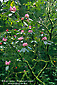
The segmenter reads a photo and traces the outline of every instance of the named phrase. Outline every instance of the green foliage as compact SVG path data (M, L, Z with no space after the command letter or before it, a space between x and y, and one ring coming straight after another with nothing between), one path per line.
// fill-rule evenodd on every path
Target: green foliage
M23 81L23 84L27 83L27 85L56 85L57 77L56 75L57 71L57 49L57 35L56 18L57 20L56 15L57 10L56 7L56 0L23 0L9 0L9 1L1 3L0 8L1 9L0 12L0 69L1 85L3 84L4 85L10 83L10 81L13 83L20 83L20 85ZM14 5L16 8L16 12L10 11L10 5L13 8ZM11 61L10 64L6 65L6 60L7 62ZM29 17L25 17L25 14L29 14ZM23 46L23 43L27 43L27 46ZM24 39L19 40L20 38L21 37ZM23 30L25 32L20 32ZM13 80L13 82L12 82L11 80ZM21 19L24 18L23 20ZM21 80L22 82L19 81Z

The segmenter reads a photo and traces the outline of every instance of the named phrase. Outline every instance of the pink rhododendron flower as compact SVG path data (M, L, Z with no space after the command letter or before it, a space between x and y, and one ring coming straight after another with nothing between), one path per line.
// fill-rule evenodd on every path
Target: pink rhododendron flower
M24 17L29 18L29 15L27 14L24 15L26 16Z
M47 40L47 37L43 37L42 40Z
M21 20L24 20L24 17L22 17Z
M13 11L13 9L10 5L10 11Z
M5 65L8 65L7 61L6 60Z
M8 65L11 63L7 62L7 66Z
M9 29L5 30L8 31L8 30Z
M10 60L9 63L11 62Z
M17 51L20 52L20 50Z
M17 39L19 40L23 40L25 38L21 37L19 38Z
M2 14L3 14L3 13L2 12Z
M14 5L13 7L13 11L15 12L16 11L16 7Z
M6 60L5 65L9 65L11 61L7 62Z
M21 30L22 34L24 31L25 30Z
M8 40L4 38L1 40L6 41Z
M29 22L29 19L26 20Z
M14 11L16 11L16 7L14 5L13 8L10 6L10 11L16 12Z
M31 28L31 25L28 27Z
M13 36L16 38L16 35Z
M25 69L24 72L26 71Z
M23 43L23 45L24 47L28 45L27 43Z
M27 32L31 33L34 31L30 30Z

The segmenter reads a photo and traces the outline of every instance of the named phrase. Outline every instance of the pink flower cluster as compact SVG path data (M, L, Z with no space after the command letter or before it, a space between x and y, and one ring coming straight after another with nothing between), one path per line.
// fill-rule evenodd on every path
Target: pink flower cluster
M27 14L24 15L26 16L24 17L29 18L29 15Z
M23 40L25 38L21 37L19 38L17 39L19 40Z
M26 20L29 22L29 19Z
M1 39L4 41L7 41L7 39L5 38Z
M43 37L42 40L47 40L47 37Z
M31 33L34 31L30 30L27 32Z
M25 30L21 30L21 33L25 32L23 31Z
M22 17L21 20L24 20L24 17Z
M8 30L9 29L5 30L8 31Z
M23 45L24 47L28 45L27 43L23 43Z
M5 65L9 65L11 61L7 62L6 60Z
M20 52L20 50L17 51Z
M16 38L16 35L13 36Z
M10 6L10 11L13 12L11 11L15 12L16 11L16 7L14 5L13 8Z
M26 71L25 69L24 72Z
M31 25L29 25L29 28L31 28Z

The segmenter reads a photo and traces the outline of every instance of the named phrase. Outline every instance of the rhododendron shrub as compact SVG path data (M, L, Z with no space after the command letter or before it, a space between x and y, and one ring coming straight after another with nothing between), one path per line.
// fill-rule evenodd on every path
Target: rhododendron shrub
M56 52L57 46L57 39L56 35L57 31L56 26L56 0L49 1L45 0L46 1L42 0L43 1L39 0L34 2L33 0L32 1L27 3L27 0L24 4L22 0L17 1L19 0L15 1L8 1L8 3L3 3L3 5L1 11L1 30L4 29L4 30L5 31L1 32L0 37L0 69L1 85L4 84L8 85L8 81L7 83L6 80L9 80L9 83L12 80L14 80L14 83L20 83L17 81L22 80L21 84L23 81L29 85L56 85L56 71L57 73L56 67L57 57L56 59L57 54L57 50ZM26 10L25 12L24 9ZM22 11L21 9L22 7ZM24 12L23 14L23 10Z

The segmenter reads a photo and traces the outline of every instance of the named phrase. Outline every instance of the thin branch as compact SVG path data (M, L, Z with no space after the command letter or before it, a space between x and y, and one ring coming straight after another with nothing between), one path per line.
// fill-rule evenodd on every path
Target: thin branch
M47 65L47 64L46 62L46 64L43 68L39 73L37 76L38 78L46 67Z
M51 13L49 11L48 17L52 27L51 32L52 34L53 28L54 28L53 23L50 18L49 14Z
M24 61L21 56L17 51L16 48L12 48L15 49L18 54L20 57L22 61L22 62L26 63L28 67L31 72L32 76L37 80L35 81L38 81L44 85L46 84L40 80L35 74L32 70L32 69L29 64L28 61L24 60L26 61ZM10 45L13 47L11 43Z
M36 62L32 68L32 69L36 66L38 62Z
M36 80L37 82L37 80L44 85L46 84L40 80L35 74L32 70L32 69L29 64L28 61L24 61L27 63L28 67L30 70L33 76Z
M49 62L51 61L39 60L33 59L34 61L41 62L39 61L45 62Z

